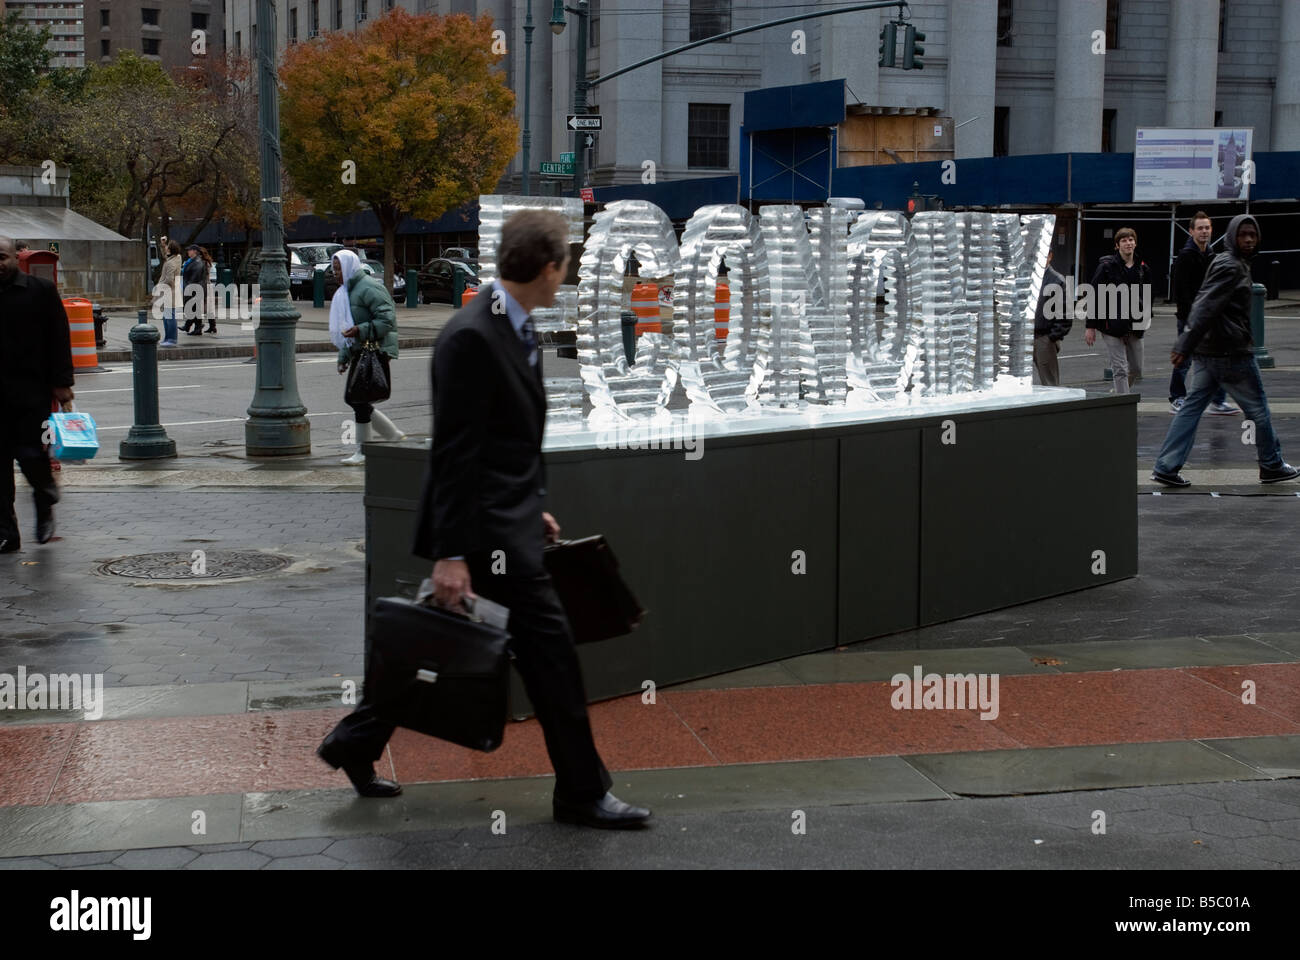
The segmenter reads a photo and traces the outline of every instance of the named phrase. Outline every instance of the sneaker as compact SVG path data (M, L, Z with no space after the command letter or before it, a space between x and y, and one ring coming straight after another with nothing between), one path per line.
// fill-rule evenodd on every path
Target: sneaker
M1260 467L1260 483L1276 483L1295 479L1300 476L1300 470L1288 463L1283 462L1278 468L1270 468Z
M1225 401L1220 403L1212 403L1208 408L1206 412L1214 415L1235 415L1241 412L1239 409Z
M177 346L177 342L164 340L160 343L160 347L173 347Z
M1187 480L1177 473L1164 473L1154 469L1151 476L1152 480L1161 484L1172 487L1186 487L1191 485L1191 482Z
M1177 398L1170 401L1170 411L1172 414L1176 414L1180 412L1185 402L1185 398Z

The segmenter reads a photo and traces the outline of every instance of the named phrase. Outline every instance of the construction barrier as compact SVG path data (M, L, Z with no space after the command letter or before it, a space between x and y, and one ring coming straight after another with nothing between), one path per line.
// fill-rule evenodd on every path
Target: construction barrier
M662 333L657 284L639 283L634 286L631 296L631 308L638 321L635 328L636 336L645 333Z
M729 327L730 296L729 287L726 283L718 282L716 288L714 311L715 339L720 340L725 340L727 336Z
M461 307L466 304L477 295L478 291L477 287L466 287L461 298Z
M95 336L95 330L92 301L80 298L70 298L62 300L69 322L71 348L74 370L98 369L99 365Z

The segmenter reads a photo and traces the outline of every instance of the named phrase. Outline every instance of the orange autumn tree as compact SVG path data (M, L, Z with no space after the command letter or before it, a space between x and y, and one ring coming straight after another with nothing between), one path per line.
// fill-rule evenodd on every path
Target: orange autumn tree
M310 199L319 213L345 214L367 205L376 215L383 231L385 281L392 290L396 228L405 215L431 220L495 188L515 151L519 129L513 117L514 97L497 65L505 54L494 53L491 17L412 15L397 7L359 33L331 32L321 39L289 47L282 66L281 129L285 165L300 193Z

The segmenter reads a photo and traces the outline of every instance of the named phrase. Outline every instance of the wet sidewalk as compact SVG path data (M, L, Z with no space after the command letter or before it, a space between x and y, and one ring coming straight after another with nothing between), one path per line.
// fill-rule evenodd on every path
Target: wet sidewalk
M501 749L485 755L398 730L378 767L407 787L403 798L362 801L312 751L347 708L335 707L346 677L290 684L239 683L110 691L103 720L49 723L35 710L0 727L0 749L14 764L0 791L0 866L123 867L557 866L595 855L603 866L628 865L609 858L635 850L662 866L767 865L792 816L810 817L822 839L787 854L832 856L811 866L1300 866L1300 728L1300 639L1300 633L1258 639L1249 636L1079 645L1045 656L1021 647L884 652L858 649L812 655L658 691L653 704L636 695L592 706L593 729L619 794L656 809L653 838L573 842L574 831L549 823L549 765L537 722L511 723ZM1000 674L994 717L991 709L899 709L894 675ZM940 859L898 843L928 822L946 825L967 848ZM1086 843L1097 810L1112 816L1111 835L1127 833L1125 846ZM685 831L706 844L729 836L731 848L683 851L674 836ZM985 859L996 846L1003 862L961 862L964 855ZM195 813L202 814L203 840L194 840ZM491 829L494 819L509 825L506 839ZM882 833L881 820L907 829Z

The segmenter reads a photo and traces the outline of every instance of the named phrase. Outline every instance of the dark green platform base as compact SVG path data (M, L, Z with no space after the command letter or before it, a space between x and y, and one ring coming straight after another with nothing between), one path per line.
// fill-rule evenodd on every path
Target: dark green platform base
M624 576L650 614L634 635L579 649L588 696L594 701L641 690L646 679L663 686L1129 578L1137 574L1136 397L1129 395L872 423L705 440L702 459L686 461L683 451L589 450L548 454L549 506L568 538L603 533L617 552ZM366 446L367 598L412 593L431 565L409 554L427 451L415 444Z

